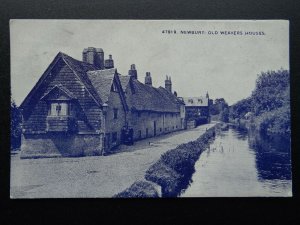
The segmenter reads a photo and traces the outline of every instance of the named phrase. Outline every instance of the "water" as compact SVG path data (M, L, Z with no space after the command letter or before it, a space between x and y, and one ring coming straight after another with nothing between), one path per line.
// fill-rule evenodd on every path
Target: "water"
M291 165L290 144L289 140L279 137L275 137L268 139L255 135L229 128L228 130L221 133L210 146L210 148L203 152L195 165L195 172L192 177L192 182L185 192L180 197L244 197L265 196L292 196Z

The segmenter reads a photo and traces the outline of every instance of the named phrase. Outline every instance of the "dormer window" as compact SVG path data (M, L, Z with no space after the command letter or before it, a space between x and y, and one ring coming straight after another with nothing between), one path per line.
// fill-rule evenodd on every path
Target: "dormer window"
M52 116L68 116L70 111L70 107L69 103L65 102L53 102L50 104L50 108L49 115Z
M118 90L115 83L114 81L111 87L111 91L116 92L118 92Z

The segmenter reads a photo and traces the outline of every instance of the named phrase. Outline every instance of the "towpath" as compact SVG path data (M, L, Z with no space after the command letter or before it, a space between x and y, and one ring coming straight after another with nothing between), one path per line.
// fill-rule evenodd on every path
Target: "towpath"
M181 131L162 136L151 138L137 142L132 146L120 146L120 153L114 154L107 156L100 156L73 158L60 158L20 159L18 154L11 157L11 198L83 198L106 197L111 197L127 188L136 181L143 179L145 173L148 168L159 159L163 153L181 144L195 140L214 124L210 123L190 130Z

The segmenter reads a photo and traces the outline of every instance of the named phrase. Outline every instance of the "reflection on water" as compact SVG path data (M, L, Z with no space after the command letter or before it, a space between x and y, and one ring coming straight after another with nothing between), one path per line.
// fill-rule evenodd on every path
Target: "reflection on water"
M193 174L191 186L180 196L185 197L209 196L213 197L224 196L292 196L291 167L290 140L280 137L264 138L252 132L239 131L230 127L227 131L223 131L217 136L215 140L205 152L204 151L195 166L196 172Z
M256 166L258 171L259 179L264 180L272 180L276 179L287 180L291 180L291 161L290 140L280 136L274 136L270 138L264 138L258 135L253 134L249 134L249 147L255 151L256 157Z

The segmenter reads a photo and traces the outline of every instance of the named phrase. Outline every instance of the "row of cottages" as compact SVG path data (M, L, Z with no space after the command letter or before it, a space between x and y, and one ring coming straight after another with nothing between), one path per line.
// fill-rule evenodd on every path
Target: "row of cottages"
M213 100L209 98L209 96L208 91L205 96L193 97L183 97L183 100L185 104L187 127L188 129L203 124L210 123L211 119L210 114L210 106L211 106L213 102L212 103Z
M152 86L151 74L147 72L144 84L137 79L137 73L135 65L131 65L128 75L120 75L114 67L114 62L110 54L108 59L104 60L104 53L102 49L89 47L83 51L83 61L79 61L61 52L57 55L20 106L23 115L22 132L21 158L49 157L72 156L101 155L122 143L122 130L126 127L132 127L134 140L146 138L184 129L185 125L185 112L183 100L172 93L172 83L170 77L165 80L165 87L156 88Z

